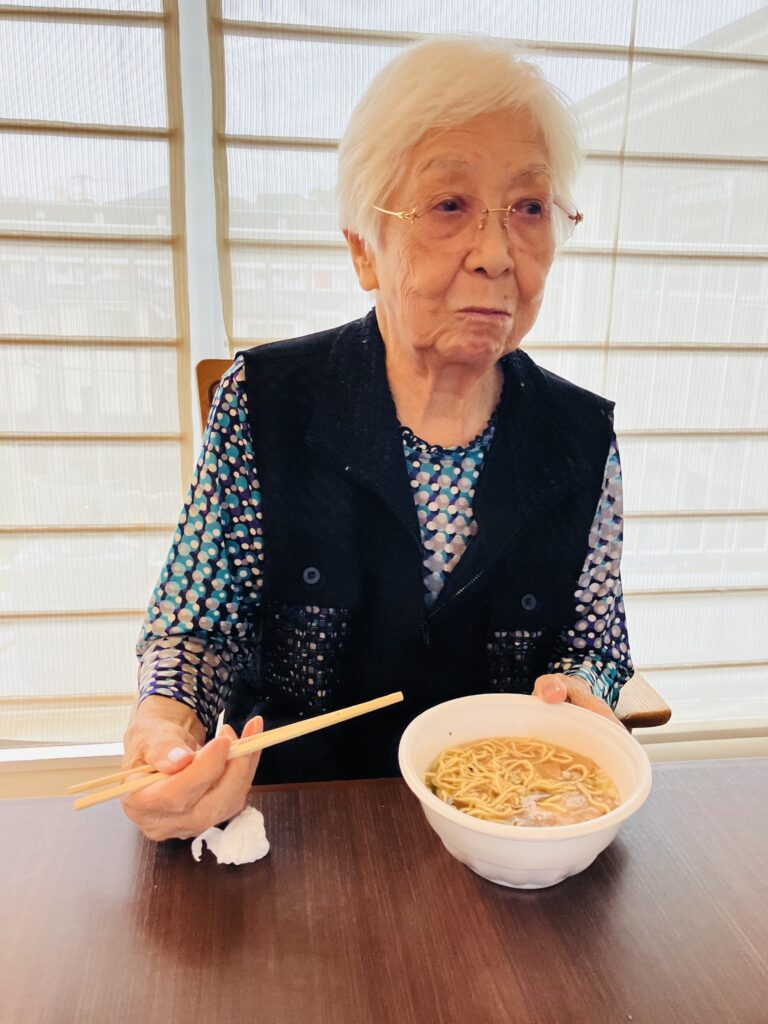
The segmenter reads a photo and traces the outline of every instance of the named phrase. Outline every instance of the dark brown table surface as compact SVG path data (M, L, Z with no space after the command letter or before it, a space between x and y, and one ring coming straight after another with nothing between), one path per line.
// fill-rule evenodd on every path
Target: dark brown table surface
M408 789L398 780L253 789L250 801L264 812L272 848L265 860L239 867L219 866L209 852L196 864L185 841L157 844L144 840L114 802L76 815L67 798L0 802L1 872L0 1020L5 1024L185 1024L189 1022L340 1024L556 1024L766 1024L768 1017L768 758L656 765L650 799L588 871L548 890L518 891L496 886L471 873L444 850Z

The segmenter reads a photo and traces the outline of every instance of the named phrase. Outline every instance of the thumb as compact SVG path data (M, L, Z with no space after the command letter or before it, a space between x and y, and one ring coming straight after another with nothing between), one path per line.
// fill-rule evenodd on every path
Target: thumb
M173 744L167 744L155 751L148 751L147 762L153 764L156 770L172 774L187 766L195 756L193 751L184 743L177 742Z
M566 700L568 693L568 689L565 683L558 674L547 674L539 676L535 683L532 694L546 703L553 704L561 703Z
M579 682L569 689L569 701L575 705L594 710L594 707L596 699L586 684L583 684Z

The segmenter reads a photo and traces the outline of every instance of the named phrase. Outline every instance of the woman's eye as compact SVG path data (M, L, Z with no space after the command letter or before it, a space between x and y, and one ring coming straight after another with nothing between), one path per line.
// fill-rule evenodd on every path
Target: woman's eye
M435 202L431 207L435 212L443 214L460 213L466 209L466 201L460 197L445 197Z
M542 218L545 214L545 206L540 200L526 200L515 204L513 208L514 212L519 215L531 219L537 219Z

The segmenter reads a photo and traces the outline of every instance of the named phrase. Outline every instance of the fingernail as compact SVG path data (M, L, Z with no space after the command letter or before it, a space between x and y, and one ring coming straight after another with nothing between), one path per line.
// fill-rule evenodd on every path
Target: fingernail
M551 682L544 685L542 689L542 697L545 699L549 697L558 696L562 695L564 689L563 685L558 682Z
M191 751L185 748L179 747L175 747L170 750L166 756L167 761L172 764L175 764L190 755Z

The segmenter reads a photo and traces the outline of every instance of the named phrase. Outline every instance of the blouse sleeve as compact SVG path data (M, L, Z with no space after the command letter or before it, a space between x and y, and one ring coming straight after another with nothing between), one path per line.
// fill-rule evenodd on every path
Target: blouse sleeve
M623 684L632 676L633 668L629 648L620 570L623 536L623 512L621 467L616 439L614 434L607 459L603 487L590 533L588 551L575 594L575 623L559 634L553 659L548 668L549 672L577 675L590 684L593 693L615 708Z
M260 599L263 540L261 525L261 497L248 422L242 359L238 359L223 377L212 404L199 457L166 561L151 599L137 645L139 661L139 701L153 694L178 700L192 708L210 736L214 732L216 718L239 679L246 676L257 649L256 617Z

